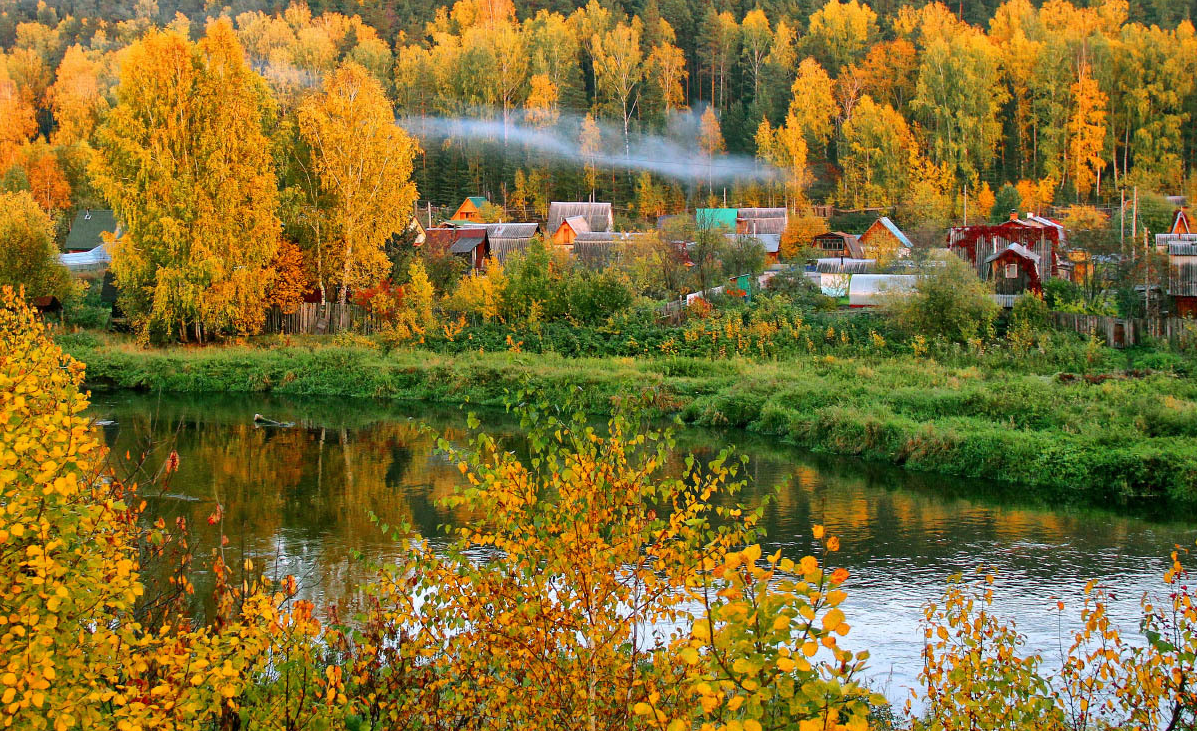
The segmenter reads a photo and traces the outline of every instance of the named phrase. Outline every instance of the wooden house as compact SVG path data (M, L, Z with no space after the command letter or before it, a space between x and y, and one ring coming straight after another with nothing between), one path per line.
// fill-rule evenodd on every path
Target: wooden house
M553 245L570 247L579 233L596 233L614 231L613 206L607 202L550 202L546 231Z
M1025 291L1041 291L1043 282L1060 275L1059 259L1065 240L1064 228L1060 223L1043 217L1029 215L1021 220L1013 210L1009 220L997 225L982 225L955 227L950 229L948 237L949 250L974 267L982 280L994 282L998 294L1019 294Z
M877 219L860 237L860 244L866 258L879 259L905 258L909 255L913 245L909 239L897 226L892 220L884 216Z
M988 271L987 280L993 282L995 295L1017 295L1028 291L1042 293L1042 282L1040 278L1040 257L1023 245L1016 243L1010 243L1005 248L986 257L985 264Z
M864 259L863 250L857 236L841 232L827 232L815 236L812 241L813 246L819 249L825 257L840 257L856 259Z
M1173 234L1190 234L1197 233L1192 230L1187 214L1187 209L1182 207L1177 209L1174 214L1173 221L1168 233Z
M1167 243L1167 251L1169 262L1169 276L1168 293L1172 299L1172 309L1175 316L1190 318L1197 317L1197 234L1184 234L1179 233L1169 235L1170 239Z
M442 249L465 260L472 270L484 269L490 253L486 227L482 226L470 226L468 227L442 227L427 229L425 245Z
M483 206L490 202L483 196L471 196L466 198L454 213L450 219L452 221L465 221L478 223L482 223L483 219L481 211Z
M756 236L765 235L782 235L788 223L788 210L782 206L775 208L737 208L736 229L737 233Z

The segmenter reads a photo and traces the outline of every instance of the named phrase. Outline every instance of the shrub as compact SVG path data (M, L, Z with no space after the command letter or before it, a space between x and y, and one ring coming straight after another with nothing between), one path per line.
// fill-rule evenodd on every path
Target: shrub
M974 269L957 257L950 255L939 261L939 265L920 275L914 292L908 295L893 295L886 307L900 328L912 335L921 335L927 338L942 337L952 342L963 343L985 335L1000 311L988 286L978 278Z

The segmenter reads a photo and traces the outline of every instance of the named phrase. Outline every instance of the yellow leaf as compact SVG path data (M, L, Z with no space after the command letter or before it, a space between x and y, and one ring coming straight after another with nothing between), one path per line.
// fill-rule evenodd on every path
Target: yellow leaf
M755 719L744 719L743 726L745 731L762 731L762 727L760 723Z
M694 665L698 663L699 659L699 653L692 647L685 647L679 653L679 657L685 662L690 665Z
M636 715L645 716L652 714L652 708L647 703L639 702L634 705L633 710Z
M825 531L824 526L816 524L814 525L812 530L814 538L817 540L822 540Z

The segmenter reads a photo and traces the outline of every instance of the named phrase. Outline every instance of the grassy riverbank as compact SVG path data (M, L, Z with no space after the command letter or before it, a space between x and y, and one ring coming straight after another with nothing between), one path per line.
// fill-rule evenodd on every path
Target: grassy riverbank
M1197 504L1197 384L1166 372L1072 379L1053 374L946 365L913 356L811 356L782 361L712 360L689 358L565 358L554 354L472 353L449 355L416 350L382 351L329 345L264 348L250 346L140 350L118 342L93 342L63 338L67 350L86 363L91 388L127 388L173 392L283 393L501 405L520 387L530 387L554 400L572 392L595 413L606 413L617 396L648 391L660 413L680 413L686 421L702 425L736 425L814 449L889 461L912 469L1004 480L1034 488L1046 502L1137 502L1164 498Z

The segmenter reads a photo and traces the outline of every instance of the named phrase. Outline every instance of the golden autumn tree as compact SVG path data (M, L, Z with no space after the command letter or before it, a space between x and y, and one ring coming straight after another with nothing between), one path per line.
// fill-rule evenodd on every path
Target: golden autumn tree
M793 98L789 108L789 116L794 118L800 131L806 138L808 144L826 145L834 130L834 121L839 109L834 94L834 83L821 65L812 58L806 58L799 64L796 77L792 87Z
M23 96L8 69L8 65L4 56L0 53L0 171L5 170L11 164L17 148L36 134L37 128L34 108Z
M762 120L755 137L758 157L777 167L783 173L787 197L790 204L802 203L805 198L805 191L810 181L808 166L808 148L801 124L793 114L788 116L785 124L775 129L770 125L767 119Z
M1087 195L1096 183L1100 188L1100 173L1105 164L1103 154L1106 135L1107 97L1100 89L1096 80L1086 73L1082 73L1081 77L1071 86L1074 108L1068 123L1069 143L1069 158L1072 164L1073 182L1078 193L1083 196Z
M67 51L58 67L56 80L46 93L57 126L51 136L52 143L68 145L89 140L101 116L107 110L107 103L98 81L99 65L78 45L73 45Z
M0 285L25 288L26 295L30 297L49 295L64 296L73 287L69 272L58 262L58 250L53 237L53 225L51 219L29 192L21 191L16 193L0 192Z
M417 195L411 175L417 144L394 123L394 113L378 81L359 65L348 61L327 77L322 92L307 99L298 110L300 132L312 149L321 188L332 201L330 209L336 240L331 243L328 268L318 272L325 286L339 289L339 302L346 302L350 290L372 286L385 277L391 265L384 252L385 241L408 225Z
M19 154L19 163L24 171L30 192L41 207L47 211L62 211L71 205L71 188L61 165L49 146L40 141L23 147Z
M246 65L243 52L227 19L210 23L205 37L196 45L174 32L152 31L128 49L117 91L118 103L97 135L101 152L93 167L93 178L125 225L125 234L112 249L112 267L120 293L120 303L144 339L186 338L191 330L201 339L222 332L254 332L263 320L270 269L278 241L277 187L262 114L266 98L261 80Z
M286 314L295 312L310 287L308 271L301 248L292 241L283 238L279 243L272 267L270 285L268 289L268 303L278 307Z
M704 111L700 119L698 141L703 154L707 161L708 173L708 190L713 196L713 169L715 156L725 149L725 144L718 117L712 107L708 106Z

